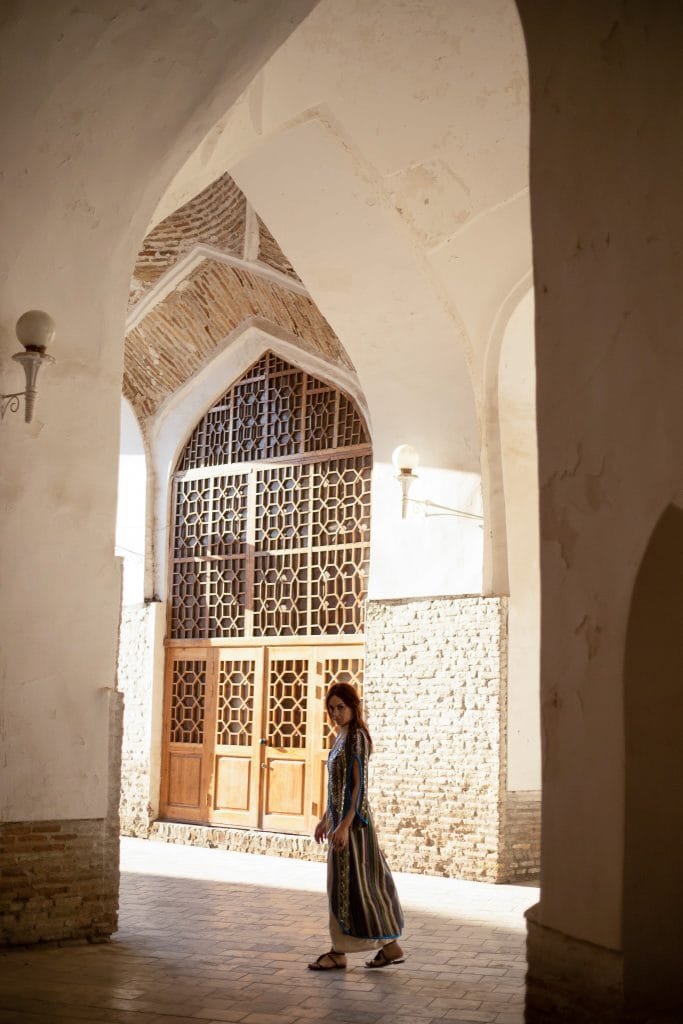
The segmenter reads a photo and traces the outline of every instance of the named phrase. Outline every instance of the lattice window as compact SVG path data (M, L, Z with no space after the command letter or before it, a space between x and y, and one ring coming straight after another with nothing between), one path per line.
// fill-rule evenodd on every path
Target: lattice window
M208 571L207 601L208 607L208 632L211 637L239 637L244 635L246 599L246 564L234 559L228 561L210 563Z
M257 557L255 567L254 606L254 635L258 637L268 636L303 635L309 632L308 593L308 555L298 552L277 552Z
M317 463L312 466L312 542L315 546L344 545L362 542L368 537L370 518L370 480L371 468L370 457L336 459L323 463Z
M171 636L177 639L190 639L200 636L205 636L207 632L206 611L206 589L207 573L202 568L201 563L184 561L175 565L171 587L171 603L172 607Z
M281 465L259 471L256 481L255 545L257 549L273 550L306 547L308 539L308 525L310 517L309 502L309 476L301 465Z
M230 461L231 442L230 417L225 415L226 405L219 405L211 410L205 418L202 438L205 449L206 465L217 465L224 464Z
M362 631L364 602L366 593L365 584L369 551L367 547L359 546L317 551L313 553L311 571L311 598L310 625L313 634L355 634Z
M171 638L182 639L350 634L362 632L370 509L371 451L361 417L350 399L334 388L268 352L229 389L197 425L179 461L174 505Z
M277 458L281 456L295 456L301 453L303 395L304 373L294 370L271 376L268 386L268 406L266 448L267 458Z
M211 531L210 512L210 482L206 480L193 480L189 481L179 481L176 496L174 542L174 553L176 560L188 557L200 557L208 552Z
M230 557L245 556L247 547L247 478L243 475L234 477L222 476L213 479L212 486L212 503L209 524L209 538L208 545L209 553L214 556Z
M172 675L170 740L174 743L199 744L203 743L206 684L206 662L202 660L178 660L173 663Z
M248 746L252 744L253 735L254 695L255 677L254 662L246 660L240 661L221 662L219 675L216 740L219 745Z
M252 381L248 381L235 387L232 396L232 417L233 421L232 442L229 461L238 462L256 461L265 457L266 449L266 401L267 395L264 389L256 390Z
M353 685L362 699L363 693L363 672L364 662L362 658L330 658L323 661L323 676L325 693L335 683L344 682ZM330 722L329 716L325 713L323 729L323 742L325 749L331 749L336 737L335 731Z
M307 686L308 660L280 659L271 661L268 708L268 741L271 746L282 748L304 748L306 744L307 712Z
M315 382L310 381L307 393L306 404L306 414L304 426L304 437L307 451L317 451L334 448L336 444L336 439L338 404L339 393L333 388L324 385L317 387L313 386Z
M366 436L365 429L360 416L355 408L347 397L339 393L339 426L337 440L337 447L355 446L364 443Z

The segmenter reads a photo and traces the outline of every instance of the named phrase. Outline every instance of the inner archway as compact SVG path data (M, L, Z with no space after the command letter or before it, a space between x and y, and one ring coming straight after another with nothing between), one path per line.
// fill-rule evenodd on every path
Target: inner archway
M683 981L680 968L680 952L683 947L683 885L680 862L683 839L683 822L680 814L683 767L681 724L683 717L683 603L680 584L683 574L683 509L671 504L663 513L652 534L636 578L630 610L626 642L624 674L625 785L624 915L623 920L624 986L626 1004L631 1012L679 1010L683 1002Z
M371 449L368 433L358 409L346 394L268 351L227 390L198 423L179 458L173 482L169 600L161 802L161 816L171 820L266 828L272 831L308 833L324 807L324 764L330 739L321 700L326 687L341 679L362 685L364 606L369 548Z

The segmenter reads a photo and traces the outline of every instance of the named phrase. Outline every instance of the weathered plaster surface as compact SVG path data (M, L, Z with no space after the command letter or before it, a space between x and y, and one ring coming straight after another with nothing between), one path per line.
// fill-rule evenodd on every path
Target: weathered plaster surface
M539 717L540 680L540 589L538 503L538 469L535 396L536 383L533 321L534 309L533 292L529 292L510 318L501 346L498 378L500 449L504 485L509 589L508 703L507 708L508 748L507 783L509 789L539 791L541 786L540 722Z
M682 253L680 243L680 183L682 166L680 62L683 14L679 5L605 3L585 8L579 18L571 1L546 6L520 0L531 68L531 177L536 295L542 606L543 858L542 896L537 918L539 925L610 950L622 944L625 740L623 687L626 627L635 577L649 538L664 509L680 494L682 484L683 406L680 400L680 346ZM674 799L674 789L658 791L659 800ZM638 181L638 201L634 203L633 183ZM640 685L651 687L646 673Z
M13 323L27 308L45 308L57 321L56 364L42 378L35 420L28 427L17 416L3 423L2 534L2 635L7 638L0 668L3 690L1 815L9 821L104 818L107 803L108 691L114 685L120 580L113 556L123 331L130 273L151 213L166 185L208 129L242 91L257 68L313 4L299 0L234 4L205 0L190 5L153 3L79 7L57 0L49 5L12 6L3 17L2 136L6 143L2 197L3 244L0 265L3 352L0 369L8 391L18 384L17 368L11 361ZM40 68L41 74L26 74L27 67Z

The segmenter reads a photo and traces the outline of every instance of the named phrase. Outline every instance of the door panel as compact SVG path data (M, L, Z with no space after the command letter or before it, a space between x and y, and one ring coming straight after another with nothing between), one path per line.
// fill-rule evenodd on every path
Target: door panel
M307 764L305 760L294 760L268 755L268 763L266 815L288 816L289 821L294 816L302 816L304 812L304 796Z
M214 803L214 811L229 813L233 811L242 812L248 812L252 790L252 764L250 758L230 757L218 757L216 759L216 775Z
M216 650L218 660L212 758L213 780L210 819L212 823L232 824L253 827L258 825L260 777L260 731L263 670L263 648L233 648Z
M310 816L307 810L310 799L310 710L312 703L312 656L309 648L270 648L267 660L267 679L265 709L266 731L263 826L272 831L303 832L308 831Z
M319 820L327 805L327 757L335 739L335 734L325 710L324 697L329 687L338 682L347 682L355 687L362 699L363 691L364 649L360 646L331 646L319 646L315 651L316 697L316 705L319 715L319 725L315 733L318 742L313 761L313 812Z
M327 800L326 759L334 739L324 708L324 693L333 682L346 681L362 690L363 648L359 645L319 645L245 646L170 648L167 657L164 763L162 790L162 814L170 819L247 827L302 834L310 833L325 809Z
M202 759L201 754L195 755L174 752L170 752L169 764L168 802L178 806L197 808L201 807L201 777Z
M161 810L163 814L178 820L200 821L206 819L205 797L210 784L207 760L206 721L215 661L214 652L192 648L175 648L169 655L167 662L164 725L165 742L162 769Z

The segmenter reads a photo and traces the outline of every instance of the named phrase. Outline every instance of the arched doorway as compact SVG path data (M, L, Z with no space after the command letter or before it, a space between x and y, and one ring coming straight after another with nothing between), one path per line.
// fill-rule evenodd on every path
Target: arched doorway
M323 692L330 683L341 679L362 684L365 582L369 548L371 445L360 413L346 394L268 351L239 378L198 423L179 458L173 480L167 652L166 658L161 799L161 816L174 820L264 828L275 831L307 832L324 807L324 767L329 739L323 716Z

